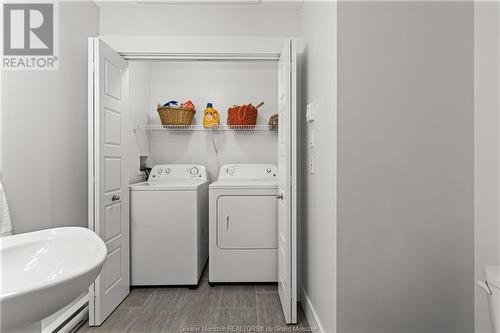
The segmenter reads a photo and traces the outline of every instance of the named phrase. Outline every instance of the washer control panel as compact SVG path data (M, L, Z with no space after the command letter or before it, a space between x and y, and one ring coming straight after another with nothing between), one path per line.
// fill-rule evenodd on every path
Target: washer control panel
M219 172L219 180L223 179L246 180L262 180L277 179L277 169L276 165L268 164L228 164L222 166Z
M152 169L148 181L150 183L158 184L164 181L179 180L198 180L203 181L207 180L207 175L205 167L201 165L175 164L165 164L163 165L155 165Z

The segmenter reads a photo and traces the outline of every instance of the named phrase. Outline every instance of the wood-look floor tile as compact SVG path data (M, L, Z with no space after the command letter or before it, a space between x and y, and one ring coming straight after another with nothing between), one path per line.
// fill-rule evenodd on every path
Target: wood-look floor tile
M272 283L274 284L257 284L256 287L256 292L259 293L278 293L278 287L277 283Z
M282 327L286 326L280 303L278 294L272 293L258 293L257 296L257 316L259 325L274 327Z
M222 294L219 306L222 308L256 308L256 300L255 285L224 285Z
M211 287L208 285L207 281L203 281L196 289L189 290L188 288L181 293L180 306L194 306L200 303L204 304L209 307L217 307L223 290L223 286L218 285Z
M97 327L89 327L88 322L78 330L78 333L118 333L129 332L135 321L138 317L139 310L135 308L117 308L104 322L101 326Z
M211 327L246 326L262 325L270 328L286 327L282 313L278 293L271 292L274 286L260 285L256 287L252 285L218 285L210 288L206 280L202 280L198 289L192 290L185 288L169 288L133 289L129 297L110 316L101 327L90 328L86 322L77 332L81 333L181 333L186 328L195 328L199 332L208 332ZM307 321L300 305L298 311L298 326L307 326ZM208 326L208 330L202 329Z
M177 309L174 316L175 320L172 321L172 328L188 327L211 326L215 325L216 323L219 308L215 307L209 307L200 303L195 305L184 306Z
M126 298L120 305L120 307L143 307L146 302L151 295L153 294L153 290L148 288L148 289L139 288L137 289L132 289L129 294Z
M171 323L171 330L174 331L183 327L188 327L208 325L214 325L217 317L218 304L219 304L222 293L223 287L221 286L210 287L206 282L201 284L196 290L187 290L183 292L179 301L173 311L173 318L176 318Z
M156 313L163 312L172 312L178 304L183 295L176 291L171 292L154 292L147 300L144 305L142 309L146 312Z
M140 310L137 317L134 321L127 333L145 333L149 332L152 333L169 332L169 326L173 319L171 313L167 311L156 311L154 312L146 310Z
M256 309L242 309L244 308L232 309L227 308L225 309L219 309L217 316L216 325L224 327L227 326L257 326L257 314Z
M257 311L258 321L259 325L268 326L276 329L277 327L282 328L293 326L302 327L309 327L306 317L301 305L297 303L297 325L287 325L281 308L281 304L279 299L279 295L274 293L262 293L257 295Z

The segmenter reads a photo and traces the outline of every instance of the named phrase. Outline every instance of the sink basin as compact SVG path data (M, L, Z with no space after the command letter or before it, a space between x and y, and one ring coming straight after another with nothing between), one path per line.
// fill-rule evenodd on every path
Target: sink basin
M0 331L9 331L36 323L56 312L84 293L99 274L107 254L106 246L99 236L87 228L73 227L65 227L38 231L0 238L1 274L0 297L1 319Z

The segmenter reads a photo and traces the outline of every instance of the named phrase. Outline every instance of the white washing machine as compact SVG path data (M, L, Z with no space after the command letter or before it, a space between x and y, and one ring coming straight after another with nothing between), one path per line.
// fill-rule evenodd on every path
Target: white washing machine
M205 264L208 258L208 181L205 166L197 165L170 164L153 166L148 181L130 186L131 248L131 282L132 286L157 285L186 285L192 287L197 286Z
M220 170L218 180L209 186L209 208L210 212L209 231L209 280L210 284L222 282L277 282L277 276L277 169L276 165L256 164L232 164L223 166Z

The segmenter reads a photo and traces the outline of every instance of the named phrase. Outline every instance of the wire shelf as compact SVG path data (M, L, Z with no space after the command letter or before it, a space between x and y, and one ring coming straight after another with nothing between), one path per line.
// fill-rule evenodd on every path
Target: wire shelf
M205 128L201 125L173 125L151 124L139 124L135 126L135 130L156 131L275 131L278 129L269 125L255 125L251 126L241 125L230 126L226 125L221 125L218 127L209 129Z

